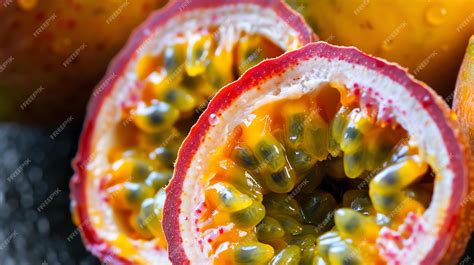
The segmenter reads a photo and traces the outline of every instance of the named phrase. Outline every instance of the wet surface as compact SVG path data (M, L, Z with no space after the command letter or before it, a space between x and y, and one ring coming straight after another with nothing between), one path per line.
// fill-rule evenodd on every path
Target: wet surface
M80 128L71 125L67 126L61 132L54 134L57 128L43 129L32 128L9 124L0 124L0 173L2 177L0 185L0 264L4 265L21 264L78 264L82 265L99 263L91 254L86 251L80 237L74 236L76 229L71 221L69 207L69 180L72 174L70 162L76 151ZM474 239L470 244L459 264L474 264Z

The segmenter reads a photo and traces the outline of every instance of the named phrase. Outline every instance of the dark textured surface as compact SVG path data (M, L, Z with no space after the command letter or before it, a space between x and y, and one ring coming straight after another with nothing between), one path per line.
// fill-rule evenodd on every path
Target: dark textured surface
M0 124L0 174L1 178L0 189L0 265L23 264L100 264L97 260L86 251L79 236L67 238L76 231L70 217L69 204L69 180L72 174L70 162L75 153L80 129L72 125L66 125L63 131L53 134L58 128L41 129L25 127L9 124ZM460 264L474 264L474 240L471 244ZM55 135L51 140L50 135Z
M1 178L0 191L0 264L4 265L17 264L98 264L95 258L86 251L79 236L68 241L67 237L74 232L75 228L71 220L69 208L69 180L72 174L70 162L75 153L80 129L72 125L68 125L54 137L49 137L59 128L41 129L25 127L9 124L0 124L0 174Z

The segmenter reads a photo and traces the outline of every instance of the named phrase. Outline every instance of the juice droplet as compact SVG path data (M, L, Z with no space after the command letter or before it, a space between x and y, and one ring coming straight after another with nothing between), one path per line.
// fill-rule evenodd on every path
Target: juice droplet
M219 121L217 115L215 113L211 113L213 114L210 114L208 120L209 120L209 124L212 126L217 125Z
M33 9L37 6L38 2L38 0L17 0L17 3L20 8L25 11L29 11Z
M437 26L443 23L446 18L447 13L447 9L439 3L436 3L431 5L426 9L425 14L425 18L428 24L432 26Z

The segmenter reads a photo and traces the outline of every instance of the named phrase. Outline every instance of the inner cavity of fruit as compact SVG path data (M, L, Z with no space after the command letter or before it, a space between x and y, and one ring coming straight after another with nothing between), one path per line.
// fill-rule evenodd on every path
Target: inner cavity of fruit
M201 180L205 194L192 216L200 248L218 264L377 264L383 262L377 246L379 231L384 227L397 230L407 219L422 215L431 201L434 177L430 166L422 157L410 136L396 121L376 120L369 107L361 108L355 95L348 95L343 88L328 86L296 99L285 99L258 107L227 137L228 141L212 153ZM400 238L409 238L409 230L401 234Z
M103 180L104 200L111 205L122 231L132 238L148 240L154 239L160 247L166 246L161 224L162 211L165 195L164 189L172 175L174 161L183 138L215 92L224 85L236 79L246 70L264 59L282 54L283 50L263 36L244 32L227 32L220 27L197 31L185 38L178 36L175 42L169 44L158 54L148 54L139 58L135 72L137 80L132 100L123 104L121 120L113 129L115 137L114 145L108 150L109 172Z

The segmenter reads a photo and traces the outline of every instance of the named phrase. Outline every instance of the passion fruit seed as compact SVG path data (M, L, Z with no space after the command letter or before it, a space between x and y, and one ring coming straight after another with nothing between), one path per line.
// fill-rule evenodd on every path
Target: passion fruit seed
M397 127L387 127L374 122L366 113L356 106L338 108L327 123L318 113L304 115L304 110L311 100L306 101L301 98L301 102L290 101L286 107L284 101L273 108L255 109L255 117L250 123L240 126L243 132L210 158L210 164L222 165L222 169L216 170L212 167L204 174L212 176L205 193L209 208L203 217L219 212L230 217L214 225L227 226L228 222L234 224L235 233L246 234L243 247L249 245L256 251L264 251L254 245L263 243L276 252L271 257L270 264L315 264L323 261L327 264L362 264L368 262L367 257L373 254L373 259L378 260L377 252L373 247L382 226L398 226L409 213L421 214L425 209L423 205L431 200L431 192L416 185L429 169L428 164L421 159L416 152L400 154L397 150L406 134ZM221 238L218 250L226 249L225 244L233 244L234 238ZM337 146L330 152L331 138ZM395 155L399 156L396 162L391 162ZM243 254L251 251L239 249ZM328 155L334 153L336 157ZM212 228L212 224L205 224Z
M290 245L282 250L276 255L273 258L270 263L272 265L298 265L301 258L301 252L299 247L294 245Z
M165 102L153 101L153 104L147 105L140 103L137 108L135 114L133 115L133 119L137 127L146 132L151 133L159 132L164 130L168 128L178 120L179 116L179 112L177 109Z
M235 247L234 253L235 257L235 262L238 264L264 264L268 262L274 255L274 251L272 247L268 245L260 243L242 243Z

